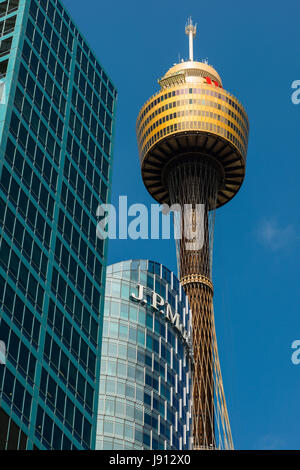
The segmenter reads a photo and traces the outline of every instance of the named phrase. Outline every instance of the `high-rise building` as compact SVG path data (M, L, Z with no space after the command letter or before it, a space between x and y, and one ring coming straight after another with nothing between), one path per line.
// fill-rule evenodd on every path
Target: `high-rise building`
M109 266L107 270L101 362L100 386L96 449L190 449L192 432L191 409L192 385L191 381L192 355L190 311L185 293L176 276L161 264L145 260L129 260Z
M100 371L98 345L101 340L102 318L100 312L103 306L106 262L106 244L96 237L96 211L98 205L110 199L112 148L116 89L59 0L6 0L0 2L0 32L1 36L0 57L0 212L1 234L0 263L0 340L4 343L5 363L0 365L0 449L87 449L95 447L99 376Z
M194 365L193 384L193 449L218 448L229 448L233 446L218 357L213 308L212 252L215 209L225 204L235 196L243 182L245 173L249 126L247 115L243 107L233 95L223 89L221 78L213 67L204 62L195 61L193 55L193 39L196 33L196 28L190 19L186 27L186 33L189 37L189 59L173 66L159 82L161 90L151 97L142 108L137 119L137 134L143 181L150 194L160 203L180 205L183 217L175 219L181 221L178 230L182 236L178 239L177 252L180 280L188 297L192 312Z

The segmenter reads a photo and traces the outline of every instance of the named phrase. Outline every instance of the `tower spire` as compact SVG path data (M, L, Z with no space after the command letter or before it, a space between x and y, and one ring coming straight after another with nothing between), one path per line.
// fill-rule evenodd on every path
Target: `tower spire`
M187 23L186 22L185 32L189 37L189 60L192 61L193 61L193 39L196 35L197 24L193 25L192 19L193 18L189 17Z

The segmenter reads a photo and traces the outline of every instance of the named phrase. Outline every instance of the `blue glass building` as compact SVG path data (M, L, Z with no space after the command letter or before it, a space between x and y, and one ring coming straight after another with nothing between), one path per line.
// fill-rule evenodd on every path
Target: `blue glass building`
M191 372L192 365L190 309L184 291L175 275L162 265L146 260L131 260L108 266L107 271L101 362L99 405L97 429L96 449L171 449L182 450L191 449L192 430L191 423L191 405L192 395Z
M59 0L1 0L0 5L0 211L1 236L0 257L0 338L6 345L6 365L0 363L0 449L87 449L95 447L100 364L97 344L101 342L102 316L106 263L106 243L96 238L96 213L98 204L109 202L112 155L112 147L116 93L114 86Z

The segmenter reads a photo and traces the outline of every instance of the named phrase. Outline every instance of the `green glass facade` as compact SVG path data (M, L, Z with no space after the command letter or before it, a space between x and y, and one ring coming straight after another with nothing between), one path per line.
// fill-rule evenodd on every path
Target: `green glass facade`
M106 243L96 238L97 214L98 204L110 202L110 189L113 135L116 92L114 86L59 0L0 0L0 213L1 235L0 258L0 340L6 344L6 364L0 364L0 449L89 449L95 446L100 364L98 346L101 342L106 262Z
M188 301L183 289L175 275L162 265L148 260L129 260L109 266L107 272L102 347L96 449L173 450L191 450L191 407L192 393L191 372L192 366L191 321Z

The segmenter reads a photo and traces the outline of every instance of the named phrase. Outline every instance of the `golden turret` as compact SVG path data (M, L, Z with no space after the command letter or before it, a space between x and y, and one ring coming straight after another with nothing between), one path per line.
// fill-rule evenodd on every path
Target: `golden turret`
M150 194L160 203L170 203L167 186L165 182L166 168L174 158L178 158L179 154L192 153L200 156L208 156L219 166L222 177L222 184L218 190L217 207L226 203L237 193L244 179L245 171L249 126L247 115L241 103L230 93L222 88L222 82L219 75L213 67L203 62L187 61L175 65L158 81L162 89L150 98L143 106L138 116L137 123L137 135L143 181Z

